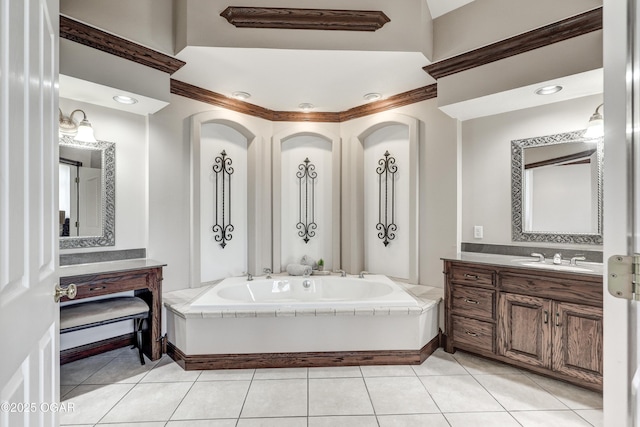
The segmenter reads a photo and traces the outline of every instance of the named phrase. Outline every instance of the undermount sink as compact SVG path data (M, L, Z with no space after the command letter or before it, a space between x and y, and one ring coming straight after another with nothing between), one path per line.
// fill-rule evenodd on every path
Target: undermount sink
M524 266L538 268L560 271L575 272L592 272L592 269L574 265L560 264L555 264L545 263L528 260L524 262L520 260L518 263Z

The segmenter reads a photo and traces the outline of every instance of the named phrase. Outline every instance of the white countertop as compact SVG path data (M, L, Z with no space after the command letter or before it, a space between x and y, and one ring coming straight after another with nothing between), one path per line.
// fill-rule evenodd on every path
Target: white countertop
M146 258L138 258L140 259L135 259L112 261L62 266L60 268L60 277L68 277L92 274L96 274L123 271L137 270L140 269L160 267L166 266L168 264Z
M560 266L556 267L551 263L551 259L547 259L545 265L536 265L537 258L533 257L490 254L467 252L461 252L448 257L442 257L443 260L472 262L482 264L519 268L538 269L543 271L603 276L603 264L590 262L577 261L576 267L581 268L581 271L570 271L569 260L564 260ZM522 264L526 261L526 265Z

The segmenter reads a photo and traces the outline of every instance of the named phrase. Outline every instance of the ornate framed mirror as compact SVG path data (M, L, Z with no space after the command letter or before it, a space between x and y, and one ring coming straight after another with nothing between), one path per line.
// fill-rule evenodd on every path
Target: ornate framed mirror
M602 245L602 184L603 138L587 139L583 137L584 130L511 141L512 167L512 240L516 241Z
M111 246L115 245L115 143L102 141L92 142L75 141L72 137L64 136L59 139L59 205L60 249L84 248L88 247Z

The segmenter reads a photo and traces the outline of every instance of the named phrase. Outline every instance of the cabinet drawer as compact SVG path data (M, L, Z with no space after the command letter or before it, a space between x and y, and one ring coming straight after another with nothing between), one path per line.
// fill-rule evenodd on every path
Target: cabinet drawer
M493 271L458 264L452 265L451 274L451 281L459 283L476 285L493 286L494 282L493 278L494 274Z
M485 318L490 320L494 318L495 294L494 290L475 288L455 284L451 286L451 307L453 312L467 316Z
M452 317L452 331L454 346L463 346L466 348L472 347L490 352L494 352L494 346L495 326L491 323L470 319L453 315Z

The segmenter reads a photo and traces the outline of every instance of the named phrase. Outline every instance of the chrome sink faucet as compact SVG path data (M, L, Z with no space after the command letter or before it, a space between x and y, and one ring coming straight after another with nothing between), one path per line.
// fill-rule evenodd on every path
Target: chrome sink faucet
M366 274L370 274L369 273L368 271L362 271L360 272L358 277L360 278L364 278L365 273Z
M340 273L341 277L345 277L347 276L346 271L339 269L334 272L339 273Z
M556 253L553 258L553 264L554 264L558 265L562 263L562 257L560 253Z
M532 258L533 257L537 257L538 258L538 262L544 263L545 262L545 258L544 254L540 253L531 253Z
M570 259L570 265L577 265L576 261L585 261L586 259L586 257L584 256L575 256Z

